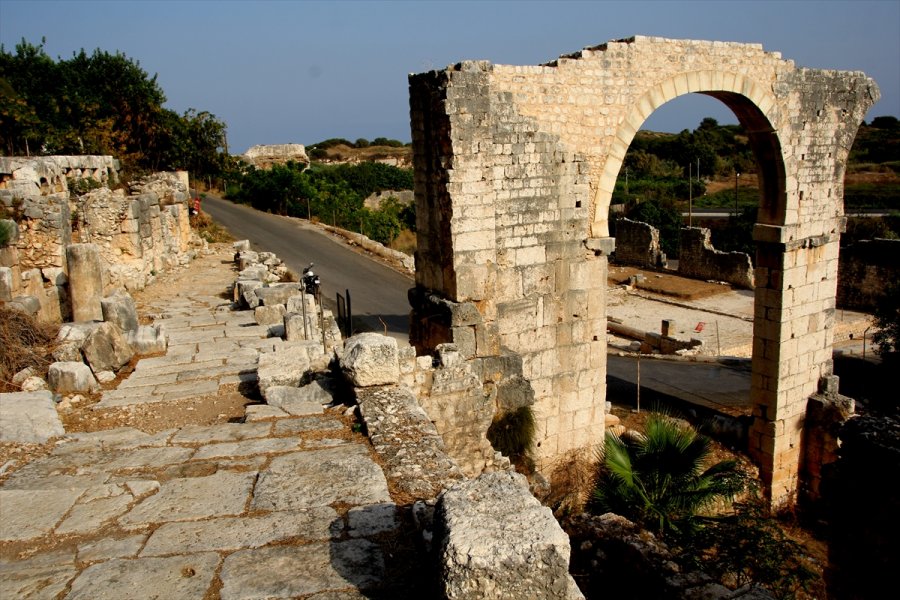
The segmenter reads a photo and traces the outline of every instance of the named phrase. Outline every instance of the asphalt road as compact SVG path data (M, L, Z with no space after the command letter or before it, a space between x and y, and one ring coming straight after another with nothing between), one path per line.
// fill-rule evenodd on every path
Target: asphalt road
M217 222L225 227L238 239L250 239L253 249L273 252L299 276L310 262L314 263L314 272L320 276L323 299L327 305L334 307L336 293L350 292L354 321L361 319L371 330L383 332L386 325L389 336L408 340L410 308L406 292L414 285L414 280L353 250L304 220L279 216L254 210L250 207L207 195L201 208Z

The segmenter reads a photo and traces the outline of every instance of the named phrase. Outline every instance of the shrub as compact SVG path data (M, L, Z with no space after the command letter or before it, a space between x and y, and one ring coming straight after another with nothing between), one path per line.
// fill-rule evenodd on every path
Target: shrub
M621 437L608 432L600 457L600 464L592 499L592 510L597 513L614 512L662 535L691 529L697 517L723 500L732 498L746 487L746 476L734 460L722 461L707 467L711 454L711 441L687 424L666 415L655 413L648 417L644 434L627 434Z
M701 526L689 536L683 537L675 549L680 561L688 565L701 569L732 589L752 584L761 585L778 598L796 598L801 591L811 593L815 597L823 597L822 582L818 573L801 545L786 534L777 520L770 517L763 500L756 493L745 502L735 503L733 513L723 517L704 519Z
M40 323L26 313L16 309L0 306L0 392L20 391L11 382L12 376L24 368L31 367L44 376L52 360L49 358L59 330L59 325Z
M532 457L531 457L535 433L535 418L531 406L524 406L512 411L504 413L495 418L488 430L487 437L494 448L508 458L518 469L528 473L533 472L535 465Z

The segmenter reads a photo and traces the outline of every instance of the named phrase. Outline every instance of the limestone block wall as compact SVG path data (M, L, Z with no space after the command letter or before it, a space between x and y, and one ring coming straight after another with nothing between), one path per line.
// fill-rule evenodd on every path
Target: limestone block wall
M81 157L59 156L34 158L0 158L0 199L6 212L15 223L15 234L8 244L0 249L0 276L3 301L32 297L38 303L37 316L47 321L65 321L72 315L68 295L66 248L75 241L96 243L101 250L105 291L118 287L141 289L154 273L189 260L193 245L187 207L188 195L186 185L174 174L160 174L134 183L137 195L103 187L76 198L70 197L69 184L73 179L89 177L100 183L118 182L118 162L110 157L85 156Z
M663 103L690 92L714 96L732 109L746 130L759 164L760 208L755 237L759 246L755 276L756 294L752 399L756 418L751 444L773 504L791 502L797 489L799 449L807 398L817 391L820 378L830 376L838 238L843 224L842 183L847 154L866 111L880 97L876 84L862 73L805 69L755 44L635 37L585 49L541 66L512 66L473 61L410 77L410 99L419 240L415 299L438 297L450 303L474 305L482 320L473 324L476 356L511 354L521 357L524 376L534 388L540 425L541 458L550 461L572 448L601 441L605 387L605 301L606 256L613 248L608 225L609 201L628 146L646 118ZM432 319L434 303L414 305L413 341L418 345L454 340L467 326Z
M628 264L654 268L660 265L664 260L659 243L659 230L649 224L624 218L616 220L616 240L615 263Z
M415 76L410 79L418 229L422 232L416 257L418 294L413 294L414 318L412 340L421 351L447 340L459 344L467 359L513 355L521 360L522 373L539 399L534 408L539 425L537 448L539 466L544 469L567 450L598 442L603 434L605 339L604 307L606 258L583 245L589 233L589 190L585 163L558 143L557 136L541 132L533 120L518 115L509 95L492 91L487 63L467 63L443 72ZM432 295L448 302L444 320L437 317L436 303L424 301ZM454 107L450 115L441 111Z
M837 303L838 307L873 311L884 294L887 286L891 283L900 281L900 240L876 239L862 241L841 249L838 270Z
M749 255L741 252L723 252L715 249L710 240L710 230L706 228L681 228L680 249L678 268L679 274L698 279L723 281L745 289L753 289L754 285L753 276L753 266Z

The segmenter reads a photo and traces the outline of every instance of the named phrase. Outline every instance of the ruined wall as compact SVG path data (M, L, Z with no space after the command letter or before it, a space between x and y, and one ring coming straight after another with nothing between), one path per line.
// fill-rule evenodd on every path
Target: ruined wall
M749 289L754 289L753 266L749 255L741 252L725 252L714 249L710 240L710 230L706 228L681 228L678 274L697 279L723 281L742 288Z
M615 262L653 268L661 266L665 263L665 256L660 249L658 229L646 223L630 220L626 218L616 220L616 241Z
M889 284L900 281L900 240L875 239L877 240L865 240L841 249L838 270L837 305L843 308L856 309L870 312L874 310Z
M0 158L0 200L6 213L15 221L15 234L8 244L0 249L0 301L18 301L19 306L47 321L65 321L71 317L67 287L66 247L76 241L94 243L99 246L103 260L103 284L106 291L118 287L141 289L157 272L190 259L192 242L187 206L187 188L176 174L160 174L134 183L133 195L103 187L79 196L70 193L69 185L87 177L100 186L118 181L118 162L111 157L83 156L60 156L33 158Z
M605 284L608 254L614 247L608 233L609 204L623 158L637 130L657 107L685 93L701 93L717 98L732 109L746 130L759 163L760 223L755 230L758 252L752 398L756 422L750 443L774 505L792 501L797 485L800 441L807 398L817 391L819 379L832 374L831 354L838 239L842 225L842 185L845 162L859 124L880 94L874 82L863 74L799 68L759 45L638 37L586 49L541 66L505 66L473 61L409 77L419 243L412 340L422 348L463 335L474 340L474 356L512 354L522 358L523 375L536 392L541 457L547 463L570 449L601 441L605 387ZM480 322L452 308L442 321L433 298L476 309Z

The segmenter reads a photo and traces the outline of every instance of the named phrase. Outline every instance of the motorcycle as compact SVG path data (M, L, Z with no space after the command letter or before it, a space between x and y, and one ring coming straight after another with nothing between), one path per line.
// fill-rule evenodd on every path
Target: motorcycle
M310 294L317 298L319 293L320 281L319 277L312 270L314 263L310 263L303 271L302 280L302 285L303 283L305 293Z

